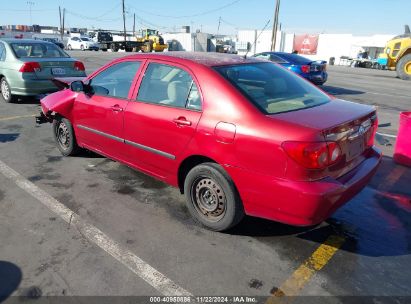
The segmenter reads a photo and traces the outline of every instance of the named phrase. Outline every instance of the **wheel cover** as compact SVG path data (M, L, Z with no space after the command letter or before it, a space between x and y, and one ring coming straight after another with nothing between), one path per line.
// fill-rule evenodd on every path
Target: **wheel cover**
M6 81L3 80L1 83L1 92L4 99L7 100L10 98L10 90L8 85Z
M192 202L196 210L201 217L208 221L215 222L219 221L220 219L224 217L226 210L226 196L220 185L212 179L208 177L199 177L192 185L191 190L191 194Z
M66 124L64 122L60 122L57 128L56 132L56 136L59 144L63 149L67 150L70 146L70 136L69 131Z
M409 61L405 63L404 68L404 72L409 75L411 75L411 61Z

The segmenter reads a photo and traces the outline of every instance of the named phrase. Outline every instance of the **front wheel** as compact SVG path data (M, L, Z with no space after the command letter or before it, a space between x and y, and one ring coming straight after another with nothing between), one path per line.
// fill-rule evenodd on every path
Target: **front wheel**
M226 172L220 165L213 163L203 163L193 168L188 174L184 183L184 190L186 197L188 210L197 222L209 229L215 231L221 231L229 229L239 223L244 216L244 211L242 203L236 188L232 180Z
M73 127L71 123L68 119L60 117L58 117L53 120L53 135L59 149L63 156L69 156L77 154L79 150L76 140Z
M398 77L404 80L411 80L411 54L407 54L400 59L397 65L396 69Z
M83 45L80 46L81 51L84 51L85 50Z
M11 90L10 86L5 77L3 77L0 81L0 85L1 95L4 101L7 103L13 102L15 98L14 95L11 94Z
M68 50L72 50L72 46L69 44L67 47Z

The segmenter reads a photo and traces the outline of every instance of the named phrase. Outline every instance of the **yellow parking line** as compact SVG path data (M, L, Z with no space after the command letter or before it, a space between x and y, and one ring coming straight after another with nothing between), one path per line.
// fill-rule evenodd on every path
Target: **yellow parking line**
M5 121L17 119L24 118L35 117L36 115L37 114L32 114L30 115L15 116L5 117L0 117L0 121Z
M276 290L266 302L266 304L280 303L282 297L286 296L289 297L297 296L306 284L313 276L318 271L322 269L330 260L338 250L345 242L345 238L341 236L330 235L324 243L320 245L317 249L283 284Z

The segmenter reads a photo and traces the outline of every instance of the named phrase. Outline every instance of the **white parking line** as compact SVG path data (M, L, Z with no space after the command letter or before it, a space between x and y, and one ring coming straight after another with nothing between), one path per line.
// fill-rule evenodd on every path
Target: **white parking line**
M377 134L384 137L395 138L396 140L397 136L395 135L394 135L383 133L376 132L376 134Z
M23 190L35 198L69 224L74 226L89 240L108 253L138 276L144 280L158 291L164 295L171 296L192 296L189 292L179 286L163 274L158 271L133 253L110 238L96 227L86 222L78 215L47 193L26 179L14 170L0 160L0 171L4 176L12 181Z

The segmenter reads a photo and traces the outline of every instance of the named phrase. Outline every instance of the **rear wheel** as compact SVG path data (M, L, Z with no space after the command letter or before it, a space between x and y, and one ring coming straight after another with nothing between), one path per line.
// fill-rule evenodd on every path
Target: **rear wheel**
M10 86L5 77L3 77L0 81L0 87L2 99L7 103L13 102L15 100L15 96L11 94L11 90Z
M399 61L396 69L398 77L404 80L411 80L411 54L406 54L408 55L403 56Z
M67 118L57 117L53 122L53 132L54 138L60 151L64 156L68 156L77 154L79 150L76 140L73 127L71 123Z
M188 209L195 220L210 230L219 231L227 230L240 222L244 215L244 212L241 200L233 182L229 176L222 167L214 163L203 163L193 168L188 174L184 183L184 190L186 197Z
M116 44L112 43L114 44L111 44L111 50L114 52L118 52L118 48Z

